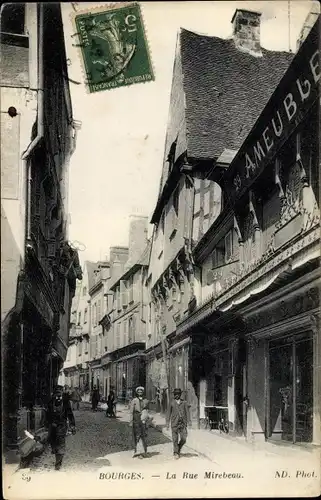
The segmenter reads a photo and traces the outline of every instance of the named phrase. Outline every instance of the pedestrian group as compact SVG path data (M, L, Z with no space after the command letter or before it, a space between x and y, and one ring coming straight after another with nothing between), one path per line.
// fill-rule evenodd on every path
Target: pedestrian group
M82 399L79 388L76 388L70 393L68 386L57 386L48 407L47 416L49 434L48 439L52 452L56 456L55 467L56 470L60 470L65 452L65 447L66 435L77 432L73 410L79 410L79 404ZM149 413L149 402L144 396L144 387L140 386L136 388L136 395L131 402L129 411L130 415L130 425L132 429L133 446L134 450L133 457L137 457L142 458L147 457L147 446L148 428L152 419ZM190 424L189 408L187 402L182 399L182 393L181 389L177 388L173 392L174 398L171 402L168 409L166 421L167 429L171 426L174 458L177 459L181 456L181 451L187 439L187 429ZM116 398L113 390L111 390L107 399L107 403L106 416L116 418ZM100 400L99 390L94 386L91 396L92 411L97 411L98 404Z

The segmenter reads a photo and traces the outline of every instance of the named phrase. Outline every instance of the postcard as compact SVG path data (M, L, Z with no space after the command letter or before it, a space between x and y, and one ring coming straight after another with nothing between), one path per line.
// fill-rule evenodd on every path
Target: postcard
M1 201L2 445L3 497L9 500L91 499L309 497L321 494L320 273L320 135L320 7L317 1L235 1L142 2L6 3L1 8Z

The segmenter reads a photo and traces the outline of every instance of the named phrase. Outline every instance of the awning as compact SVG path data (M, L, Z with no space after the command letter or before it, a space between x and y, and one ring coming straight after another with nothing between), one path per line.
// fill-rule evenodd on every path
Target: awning
M116 363L124 361L132 358L139 357L145 357L145 353L143 352L136 352L136 353L125 356L114 361L116 362Z
M184 339L170 347L168 350L169 353L175 351L180 348L191 343L191 339L192 338L188 337Z
M260 285L256 288L248 293L248 294L244 295L238 300L232 300L230 304L226 307L225 308L221 308L220 311L225 312L231 309L231 308L244 302L254 295L260 294L262 292L268 288L269 288L272 283L276 280L280 273L276 272L271 279L270 279L266 282Z

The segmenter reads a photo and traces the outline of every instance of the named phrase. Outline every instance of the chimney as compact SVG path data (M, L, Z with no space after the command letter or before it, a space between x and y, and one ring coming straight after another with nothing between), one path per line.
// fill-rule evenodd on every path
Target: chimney
M233 23L233 36L236 48L257 57L262 56L260 40L260 21L261 13L242 9L236 9L231 22Z
M115 246L110 248L110 274L112 282L113 282L119 278L124 274L125 270L125 265L128 259L128 248L126 247Z
M143 252L146 246L148 238L148 217L144 216L130 215L129 236L129 252L128 263L126 264L126 268L129 268L136 263L137 263Z

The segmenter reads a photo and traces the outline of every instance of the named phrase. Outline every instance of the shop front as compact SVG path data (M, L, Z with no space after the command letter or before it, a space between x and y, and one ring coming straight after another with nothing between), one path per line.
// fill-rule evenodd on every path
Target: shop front
M135 391L138 386L142 386L145 387L146 379L145 359L143 354L132 354L134 355L129 355L117 361L116 366L116 395L118 400L126 403L135 397Z
M100 360L98 360L90 362L90 387L91 391L96 387L99 391L101 396L102 395L103 387L103 371Z
M284 337L268 342L269 370L269 393L268 438L275 440L282 440L292 442L312 442L313 438L313 343L312 332L306 332L295 335L289 334Z
M248 364L247 369L249 406L248 411L248 428L247 439L252 440L268 440L279 443L310 444L321 445L320 418L320 370L319 366L320 354L320 333L317 326L319 322L319 295L317 283L318 273L317 269L300 277L295 286L295 281L288 284L281 299L274 301L275 295L271 294L269 308L262 312L259 304L255 307L255 313L247 311L248 336Z
M112 353L113 358L113 362L111 365L111 384L113 387L118 401L126 403L132 399L135 395L135 390L137 386L141 386L145 387L146 383L146 376L145 357L144 350L145 344L141 342L137 342L123 347L117 350Z
M111 366L112 362L111 357L109 353L102 356L101 360L102 372L102 396L107 399L108 396L111 390L114 390L111 379L112 379L111 368Z

